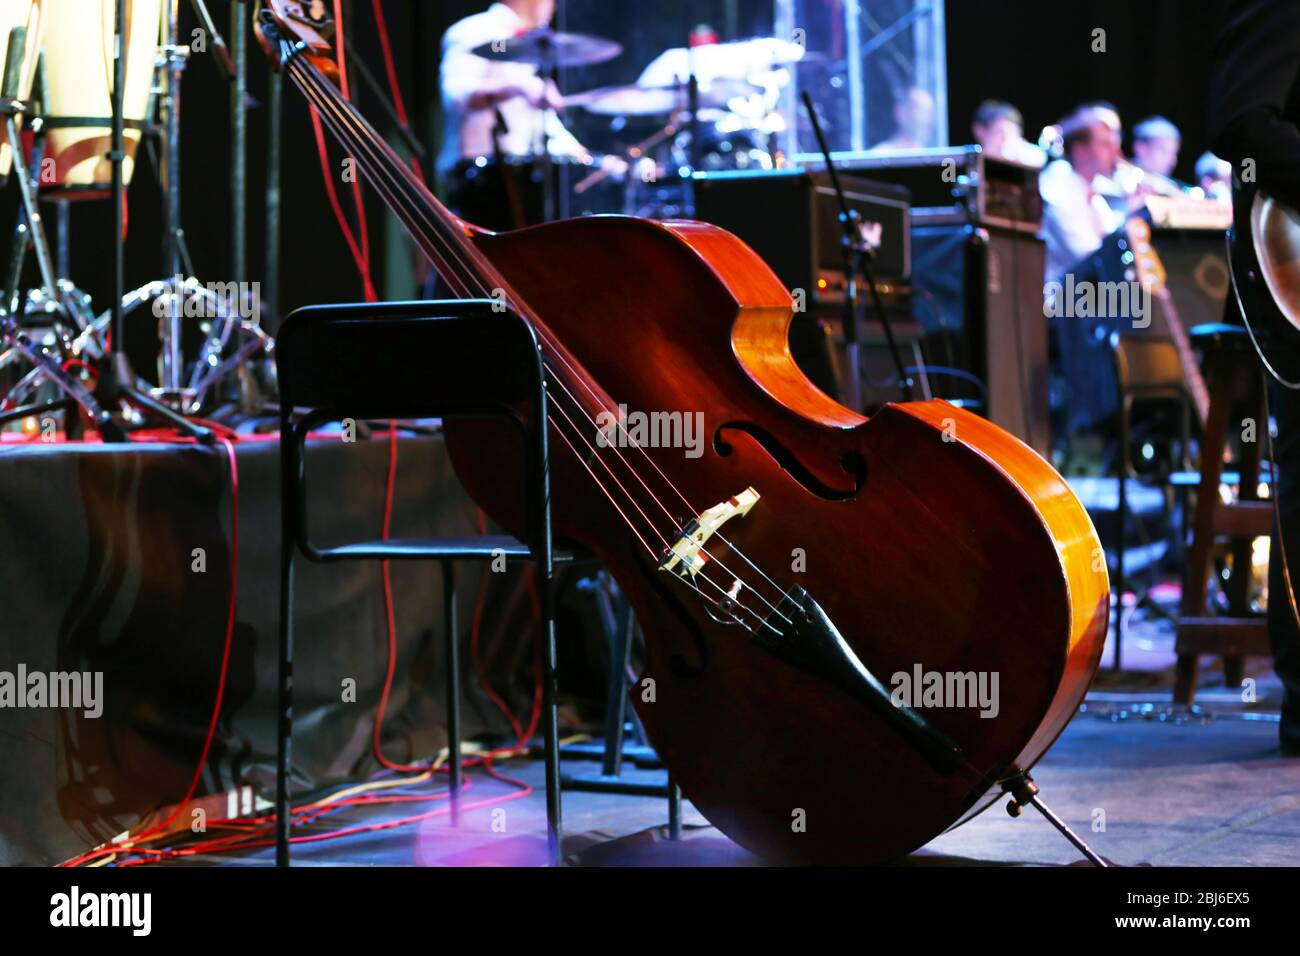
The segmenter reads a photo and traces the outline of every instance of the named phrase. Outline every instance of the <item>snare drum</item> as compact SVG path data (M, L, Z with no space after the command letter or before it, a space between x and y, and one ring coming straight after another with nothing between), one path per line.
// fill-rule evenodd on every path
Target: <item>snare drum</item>
M57 0L45 9L43 49L48 87L45 98L46 158L54 160L51 169L41 175L42 198L60 200L103 198L111 191L112 99L115 0ZM124 116L125 136L124 184L130 183L149 105L160 41L161 0L126 0Z
M42 17L42 0L0 0L0 78L8 73L7 54L9 37L14 29L23 27L26 31L26 39L17 98L26 101L30 97L37 67ZM13 158L6 136L0 133L0 186L4 185L12 168Z

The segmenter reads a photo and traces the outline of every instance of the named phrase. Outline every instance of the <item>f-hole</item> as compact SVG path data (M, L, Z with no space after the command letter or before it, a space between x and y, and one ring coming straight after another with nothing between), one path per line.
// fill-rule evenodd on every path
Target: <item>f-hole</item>
M867 464L862 455L855 451L846 452L841 458L840 465L852 482L846 487L840 488L827 485L802 463L794 453L763 427L750 422L732 421L719 426L713 438L714 450L722 457L730 456L734 449L724 436L724 432L730 429L743 432L751 437L789 474L812 494L829 501L842 501L855 497L864 485L867 474Z

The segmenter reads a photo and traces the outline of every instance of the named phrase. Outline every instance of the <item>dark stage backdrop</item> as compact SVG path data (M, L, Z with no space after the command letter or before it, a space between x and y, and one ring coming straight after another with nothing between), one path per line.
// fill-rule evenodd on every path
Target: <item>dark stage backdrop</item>
M1032 132L1084 99L1103 98L1116 102L1127 123L1151 112L1162 112L1183 128L1186 140L1178 173L1186 178L1206 141L1202 106L1212 39L1224 0L1091 0L1063 3L1034 0L948 0L947 25L950 126L954 142L965 138L974 106L987 95L1010 99L1020 107ZM327 205L304 103L293 89L285 89L285 125L282 305L286 310L305 304L358 299L361 291L353 264ZM569 90L630 81L658 51L681 43L693 24L710 23L725 40L768 31L772 20L772 0L656 0L652 3L603 0L560 0L559 20L574 29L602 32L623 42L628 50L617 61L569 73L564 79ZM199 277L206 281L231 281L229 221L227 92L207 54L194 54L184 84L184 222ZM486 6L484 0L384 0L400 78L415 124L435 154L438 135L437 84L440 34L452 21ZM111 289L111 210L102 202L74 207L72 278L106 309ZM266 245L261 203L266 180L265 137L266 60L254 44L251 51L250 188L249 281L263 280ZM160 198L153 170L143 161L131 190L127 288L160 276ZM394 297L412 294L410 247L398 237L374 196L369 201L376 281ZM357 53L378 77L383 76L371 0L349 0L344 4ZM605 149L640 132L635 128L619 131L589 117L574 117L575 128L593 149ZM361 107L385 133L392 131L376 101L354 76ZM15 217L16 187L10 184L0 196L0 228L9 228ZM232 0L208 0L219 23L228 28ZM1098 26L1107 31L1107 53L1090 52L1091 31ZM181 4L185 35L196 26L188 4Z
M989 96L1010 100L1022 110L1030 139L1082 101L1101 99L1115 103L1125 123L1125 147L1129 146L1128 131L1134 122L1154 113L1166 116L1183 130L1183 146L1175 175L1190 182L1196 158L1209 146L1205 118L1205 101L1214 36L1227 5L1226 0L1068 0L948 0L947 25L950 130L953 141L969 139L970 118L979 101ZM1092 53L1092 31L1098 28L1106 30L1106 53Z

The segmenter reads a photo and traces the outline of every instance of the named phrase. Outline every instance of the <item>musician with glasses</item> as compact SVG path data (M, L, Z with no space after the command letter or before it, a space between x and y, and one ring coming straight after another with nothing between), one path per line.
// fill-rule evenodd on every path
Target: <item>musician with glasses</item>
M1132 129L1132 152L1134 165L1150 176L1170 181L1176 167L1181 144L1181 132L1170 120L1160 116L1152 116L1137 123Z

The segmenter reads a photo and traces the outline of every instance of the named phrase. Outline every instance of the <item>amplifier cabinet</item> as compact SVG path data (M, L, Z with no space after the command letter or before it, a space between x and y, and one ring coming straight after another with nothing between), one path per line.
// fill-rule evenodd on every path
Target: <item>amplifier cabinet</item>
M1038 168L985 155L978 145L885 152L847 152L831 153L837 169L908 188L911 198L913 218L915 225L974 224L1030 233L1040 230L1043 203L1038 189ZM823 169L824 163L818 154L797 154L793 159L812 169Z
M1015 230L961 226L930 226L914 229L913 314L925 329L927 363L937 366L949 366L978 378L984 389L974 388L957 377L933 372L930 377L936 396L981 399L987 417L1049 459L1051 451L1049 392L1048 328L1043 306L1044 247L1040 238Z
M788 289L806 289L809 312L837 306L844 283L842 235L839 205L828 174L797 168L775 170L710 172L695 174L695 218L724 228L741 238L765 260ZM848 202L866 223L881 224L881 245L873 260L873 272L878 281L892 287L906 282L911 273L910 206L907 190L899 186L877 183L852 175L839 177Z

